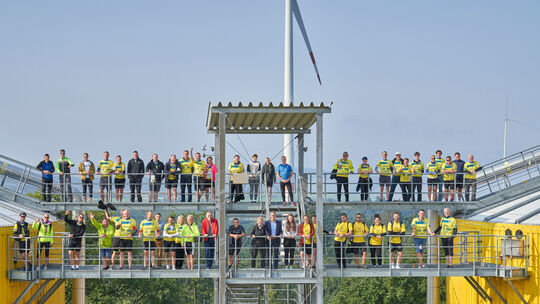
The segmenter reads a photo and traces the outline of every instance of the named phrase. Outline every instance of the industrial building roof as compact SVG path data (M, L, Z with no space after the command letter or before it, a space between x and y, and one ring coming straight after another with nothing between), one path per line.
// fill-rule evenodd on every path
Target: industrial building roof
M533 225L540 225L540 189L537 189L528 193L506 201L501 204L499 204L485 208L467 218L469 220L489 222L500 223Z
M29 223L33 223L37 218L42 218L43 212L39 210L30 208L26 206L20 205L16 205L11 202L7 202L4 200L0 200L0 227L13 226L18 219L19 221L19 214L24 211L27 215L26 221ZM54 217L54 214L51 216Z

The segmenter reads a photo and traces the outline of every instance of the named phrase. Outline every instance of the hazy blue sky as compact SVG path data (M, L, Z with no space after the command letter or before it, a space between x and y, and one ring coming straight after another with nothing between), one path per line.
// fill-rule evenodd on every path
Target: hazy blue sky
M59 148L66 148L72 160L79 161L83 152L89 152L94 161L100 160L104 150L127 157L137 148L146 162L155 151L164 159L191 146L198 150L205 144L213 145L213 137L206 134L205 121L208 102L229 101L280 102L283 94L284 1L1 1L0 6L0 51L1 153L35 164L49 151L56 160ZM408 156L418 149L424 159L438 147L446 154L458 151L476 154L479 161L484 163L502 157L505 98L510 97L510 117L540 127L540 1L346 1L298 0L320 70L323 86L318 85L301 36L295 23L295 101L334 102L333 113L325 117L325 162L329 165L347 149L356 165L364 154L374 163L381 150L399 151ZM514 152L540 143L539 129L510 124L509 151ZM282 136L242 136L250 153L274 156L281 148ZM306 167L314 167L314 134L305 138L308 148ZM237 136L228 136L229 142L240 147Z

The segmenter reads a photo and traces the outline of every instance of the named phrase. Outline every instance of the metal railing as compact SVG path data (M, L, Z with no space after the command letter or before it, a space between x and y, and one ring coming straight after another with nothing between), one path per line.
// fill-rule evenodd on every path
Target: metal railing
M104 198L110 202L123 201L147 202L152 201L165 202L174 201L174 189L177 189L177 202L190 201L214 202L217 194L214 183L210 181L212 175L208 173L202 182L195 174L176 174L177 183L168 182L168 173L157 175L158 179L149 174L123 174L125 178L123 183L119 180L115 182L116 175L110 174L111 178L103 178L98 174L93 174L95 180L91 183L84 183L79 173L73 172L63 176L68 177L66 182L60 182L60 176L57 171L53 175L52 200L63 202L84 202L85 197L83 189L92 184L93 201L100 199L100 186L104 188L106 194ZM461 194L455 190L453 201L467 200L467 192L469 192L469 200L476 200L489 195L498 194L504 198L503 190L517 184L540 176L540 146L536 146L483 166L477 172L476 184L462 184L459 178L455 178L450 182L443 182L441 174L435 187L438 191L434 201L445 201L445 183L449 186L448 200L450 201L450 190L463 185ZM19 193L35 193L42 194L47 191L41 179L41 172L34 167L5 156L0 155L0 186ZM342 190L341 201L345 201L348 195L351 202L367 201L376 201L380 201L380 173L368 174L373 183L359 183L359 173L351 173L346 184L329 178L333 173L325 172L323 178L323 195L326 203L336 201L338 194L338 185L343 188L347 186L349 191ZM399 182L395 180L389 184L392 200L407 201L428 201L428 173L423 173L420 184L412 177L409 182ZM240 194L244 198L239 202L253 202L261 204L269 202L282 202L280 195L280 184L277 179L269 190L262 182L262 177L257 177L258 183L249 183L254 180L249 178L247 184L242 184ZM287 201L302 202L307 198L314 199L316 192L316 173L305 173L299 185L297 176L294 172L291 181L293 199L288 198ZM226 196L230 202L235 200L230 197L231 185L227 174ZM159 187L157 199L150 199L150 187ZM122 200L116 195L116 187L123 188ZM173 188L170 200L166 188L173 184L177 185ZM387 200L389 194L384 183L383 201ZM476 199L472 199L474 186L476 186ZM135 180L129 178L135 176L140 178ZM199 187L204 186L204 190L198 191ZM86 193L87 201L91 193ZM463 173L455 173L456 177ZM202 197L198 198L202 191Z
M425 244L415 244L414 239L418 237L413 235L383 236L381 240L381 246L372 246L369 241L370 236L362 235L356 236L365 238L365 245L360 246L350 241L355 235L346 238L345 242L335 242L335 235L325 235L324 258L325 267L337 269L343 277L346 269L360 267L369 269L378 268L388 270L390 276L397 271L423 268L421 263L429 270L436 270L437 276L441 276L441 271L448 268L456 269L460 271L467 271L475 275L481 271L490 271L495 276L508 277L525 275L528 268L528 253L530 244L526 235L519 236L483 235L476 232L461 232L454 236L453 244L446 248L449 252L450 259L446 257L445 246L442 240L445 236L437 235L433 236L427 235ZM390 241L390 237L400 237L402 243L394 246ZM365 268L361 263L364 249L366 253ZM422 248L423 256L421 260L417 255L418 250ZM339 254L343 257L344 263L340 261ZM399 259L399 267L395 266Z
M425 270L436 276L452 276L448 271L448 264L459 276L464 274L495 276L507 278L523 278L527 273L530 246L528 236L481 235L475 232L464 232L456 234L450 253L453 262L449 262L441 236L427 236L427 242L422 245L423 256L421 264L417 253L420 245L413 242L415 237L411 235L399 235L402 241L400 245L393 245L390 241L390 236L382 237L380 246L371 245L367 236L358 235L365 238L365 244L350 243L351 235L343 242L334 242L335 235L324 235L323 253L316 253L316 244L299 245L300 237L295 237L294 245L286 247L280 237L277 247L266 236L253 238L249 236L244 237L241 246L233 247L228 237L228 263L227 274L230 278L255 276L260 277L272 277L275 271L286 271L289 276L311 278L316 270L313 262L317 254L323 254L324 267L328 276L362 276L357 271L366 271L365 276L372 274L371 270L377 269L386 271L381 275L392 276L400 271ZM79 271L92 272L92 277L106 278L107 269L103 267L104 257L99 236L86 234L82 239L82 248L79 261L75 264L80 265L78 270L72 268L73 263L69 254L69 237L64 235L53 237L48 260L43 254L38 254L39 242L37 237L25 238L30 245L25 249L19 248L17 238L9 237L8 257L10 278L14 278L13 272L22 273L25 280L32 280L42 277L42 272L49 270L62 279L68 274ZM164 250L164 247L144 247L142 238L134 237L133 246L120 248L121 252L132 251L132 268L127 267L128 262L125 256L124 269L119 268L118 252L113 258L112 270L123 272L135 271L144 274L148 277L159 277L152 272L175 271L186 271L192 273L192 277L201 277L201 273L207 273L204 240L200 237L194 237L191 252L186 251L187 246L176 246L175 269L169 269L150 267L152 261L147 259L147 267L143 267L145 250ZM171 255L159 259L157 253L153 264L172 265ZM219 258L218 247L213 247L216 253L208 258L214 263L213 269L217 270ZM187 267L188 253L193 254L193 268ZM292 256L285 256L285 249L292 249ZM366 252L365 267L361 264L364 250ZM261 239L265 241L259 245L252 242L256 239ZM401 257L396 247L401 248ZM26 253L26 257L22 258L22 253ZM351 268L354 273L348 273ZM344 262L340 261L340 255Z
M63 278L67 272L80 271L88 271L100 278L104 277L103 273L109 270L147 272L149 277L153 277L152 272L163 270L178 271L189 271L200 277L201 273L208 270L206 266L207 258L205 254L205 244L203 236L193 236L193 240L189 246L184 240L183 243L175 243L174 247L159 246L151 247L150 238L133 236L132 247L101 247L101 237L96 235L84 235L80 240L82 244L80 251L80 259L71 259L69 251L72 250L76 251L76 247L70 247L70 236L57 234L51 237L53 241L49 248L49 257L45 256L44 248L38 237L29 237L24 239L29 245L23 250L19 245L19 238L9 236L8 257L9 262L8 271L25 272L28 279L35 279L40 277L40 272L47 271L53 271ZM208 257L214 265L212 268L217 269L218 265L218 247L214 246L215 253L212 257ZM173 263L172 254L158 258L158 250L177 253L174 260L176 267L172 267ZM155 252L155 258L151 259L151 255L145 260L144 251ZM123 267L120 267L120 258L123 254ZM104 263L113 263L110 267L106 268ZM109 252L113 257L107 259ZM129 259L128 251L133 256ZM78 269L71 268L78 264ZM189 266L191 260L194 267ZM187 241L187 236L181 238ZM169 270L165 265L171 265ZM145 263L148 267L143 267Z

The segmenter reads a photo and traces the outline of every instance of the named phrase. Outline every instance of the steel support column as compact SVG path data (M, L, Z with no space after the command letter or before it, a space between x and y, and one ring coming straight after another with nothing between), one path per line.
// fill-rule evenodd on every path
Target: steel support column
M297 136L298 144L298 160L297 164L298 170L298 176L302 176L304 173L304 135L303 133L299 133Z
M216 155L217 166L218 170L217 179L218 196L217 200L218 218L219 224L223 228L219 230L218 240L219 248L219 270L218 293L214 296L218 298L218 303L225 304L227 291L226 286L226 266L227 262L226 239L226 220L225 197L225 161L226 153L225 155L226 125L226 114L220 112L219 117L219 130L215 137Z
M316 114L316 178L317 182L316 197L316 210L317 224L316 233L318 242L317 243L316 274L317 283L316 290L316 301L318 304L322 304L324 296L323 279L323 256L324 250L323 245L324 241L323 230L324 225L323 182L323 118L322 114Z
M427 277L427 304L440 304L440 277ZM438 256L439 256L437 243L438 239L434 237L428 237L428 264L435 264L439 262ZM439 226L440 218L439 211L435 210L427 210L427 217L430 223L429 227L433 232Z

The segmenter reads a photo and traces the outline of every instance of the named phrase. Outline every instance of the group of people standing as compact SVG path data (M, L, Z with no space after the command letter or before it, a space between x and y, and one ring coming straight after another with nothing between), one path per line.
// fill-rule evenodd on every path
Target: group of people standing
M344 213L340 215L341 220L336 226L334 230L334 246L337 266L340 268L347 268L347 259L346 254L354 254L355 265L360 269L360 253L362 256L362 267L367 268L366 262L367 252L369 248L372 265L376 267L382 265L382 259L383 241L385 237L389 237L390 264L392 269L400 269L403 256L403 237L406 233L406 228L405 223L401 222L399 213L395 212L392 219L386 226L381 222L381 218L379 214L374 214L374 224L369 227L363 222L361 213L356 213L356 220L352 223L348 221L347 215ZM457 233L457 224L455 218L452 217L449 209L445 208L437 230L432 231L430 227L430 222L425 216L425 211L421 209L411 223L411 235L413 239L414 252L418 259L419 268L425 268L423 258L426 248L426 241L428 236L434 236L440 233L441 247L444 252L448 268L452 268L453 264L452 260L453 254L453 241ZM369 237L369 241L365 240Z
M122 160L122 155L117 155L115 161L111 161L108 150L103 153L103 159L96 164L89 159L88 152L83 154L76 173L70 172L75 165L71 159L67 157L64 149L60 149L60 158L53 165L49 154L45 154L43 160L35 167L42 172L42 197L44 201L50 202L52 198L53 176L54 171L58 173L62 201L73 202L73 194L71 182L71 175L76 174L80 177L82 186L82 197L84 202L93 202L93 184L95 176L100 176L99 185L100 200L107 202L112 198L112 189L114 185L116 202L122 202L126 180L126 175L129 181L131 202L142 202L141 186L145 175L149 176L149 189L148 202L157 202L160 189L163 183L167 191L168 202L177 202L178 197L177 188L180 183L180 202L191 202L193 198L192 186L198 201L204 196L208 202L210 194L215 200L215 176L218 170L210 155L203 161L199 152L193 154L193 149L183 151L183 157L179 160L174 153L165 164L159 159L158 154L153 154L151 160L145 165L144 161L140 159L137 151L133 151L133 156L126 165Z
M428 163L424 164L420 159L420 152L415 152L413 161L402 157L400 152L395 152L395 159L389 160L387 151L382 151L382 159L378 161L374 169L379 176L380 194L379 200L383 201L383 194L386 189L386 201L393 201L395 192L398 185L401 187L403 201L422 201L422 193L423 175L427 173L427 189L428 201L443 201L454 201L454 195L457 191L459 201L476 200L476 173L481 167L472 154L468 155L468 162L463 161L459 152L454 153L454 161L449 155L442 159L442 150L437 150ZM341 201L342 187L345 195L345 200L349 202L349 175L356 173L353 164L349 157L348 152L343 152L342 158L338 159L334 165L331 177L337 181L337 200ZM365 155L357 170L359 177L357 189L361 194L361 201L367 201L369 197L369 190L373 184L370 174L375 173ZM465 189L465 196L461 193Z

